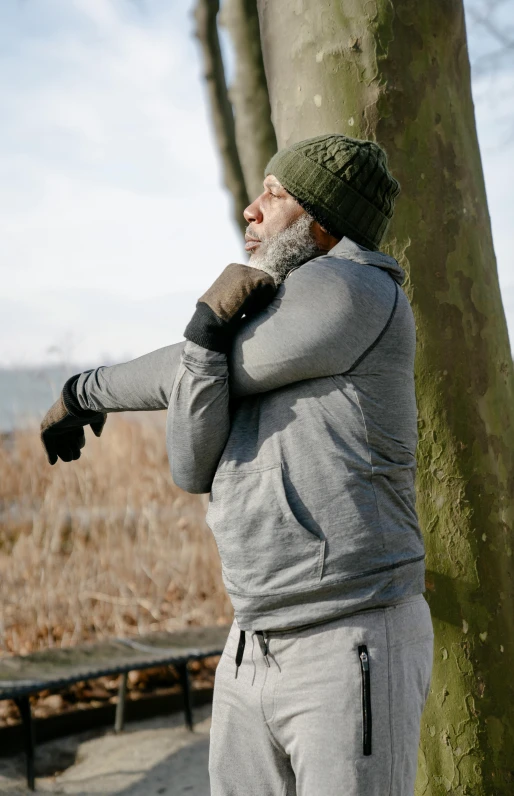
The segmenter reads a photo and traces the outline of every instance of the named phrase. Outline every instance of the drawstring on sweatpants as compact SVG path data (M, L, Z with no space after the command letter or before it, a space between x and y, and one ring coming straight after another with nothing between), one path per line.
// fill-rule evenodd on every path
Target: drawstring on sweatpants
M237 679L238 671L243 659L244 652L246 641L245 631L241 629L235 659L236 668L235 673L235 679ZM255 631L263 656L267 666L270 667L268 656L268 643L264 633L264 631Z
M267 666L270 667L268 656L268 642L265 636L264 631L256 631L256 633L261 650Z
M246 642L245 635L245 631L241 629L235 660L236 666L235 677L237 680L239 666L240 666L242 661Z

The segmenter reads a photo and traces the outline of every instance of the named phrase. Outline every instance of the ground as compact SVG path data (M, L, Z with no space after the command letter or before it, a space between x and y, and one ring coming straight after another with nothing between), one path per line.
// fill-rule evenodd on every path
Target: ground
M93 794L118 794L125 796L209 796L208 763L208 749L211 705L194 708L195 725L193 734L184 727L182 714L129 723L123 733L116 735L110 729L103 732L90 732L41 744L37 747L36 780L36 792L86 795ZM24 758L20 755L9 759L0 758L0 794L26 793Z

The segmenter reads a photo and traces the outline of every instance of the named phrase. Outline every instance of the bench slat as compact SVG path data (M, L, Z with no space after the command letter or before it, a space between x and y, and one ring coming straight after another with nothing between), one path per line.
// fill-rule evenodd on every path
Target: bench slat
M0 659L0 700L24 696L48 688L58 688L78 681L170 664L179 664L220 654L223 650L230 627L221 626L206 628L190 628L170 633L160 632L134 638L116 639L68 648L54 648L40 651L24 656L14 656Z

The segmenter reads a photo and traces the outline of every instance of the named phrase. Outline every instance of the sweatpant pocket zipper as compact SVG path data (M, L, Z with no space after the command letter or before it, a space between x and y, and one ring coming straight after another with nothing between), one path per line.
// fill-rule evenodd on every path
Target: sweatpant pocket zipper
M362 708L363 730L363 755L371 755L372 722L371 705L370 680L370 670L368 649L366 645L359 645L358 650L361 670L362 692Z

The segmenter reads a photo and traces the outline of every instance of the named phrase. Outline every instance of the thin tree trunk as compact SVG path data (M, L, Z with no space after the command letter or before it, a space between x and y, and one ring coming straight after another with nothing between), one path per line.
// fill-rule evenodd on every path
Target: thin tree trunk
M420 441L418 451L418 510L427 548L427 590L436 636L431 693L423 716L417 795L464 794L506 796L514 793L514 620L512 538L514 502L514 400L512 360L499 288L471 95L469 65L461 0L435 3L431 0L345 0L345 4L322 0L297 0L288 3L259 0L262 45L274 125L280 147L319 133L337 132L378 141L388 151L390 166L403 187L386 247L408 271L407 289L416 318L418 341L416 372Z
M221 157L224 181L232 197L234 217L243 235L246 228L243 211L250 204L236 142L233 110L228 95L224 68L220 46L217 25L217 17L219 10L219 0L198 0L194 14L196 25L196 34L201 46L209 101L214 132Z
M220 16L220 23L227 29L234 48L236 69L234 80L228 92L234 109L236 139L247 190L251 200L263 191L264 170L269 160L277 151L277 142L271 118L271 112L260 42L259 23L256 0L224 0Z

